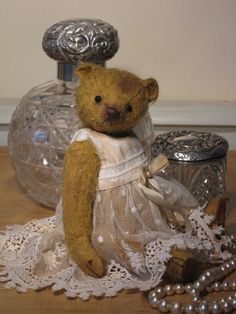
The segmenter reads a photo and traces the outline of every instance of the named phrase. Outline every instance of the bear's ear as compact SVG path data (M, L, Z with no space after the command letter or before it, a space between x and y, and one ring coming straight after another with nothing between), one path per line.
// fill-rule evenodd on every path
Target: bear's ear
M148 94L149 102L154 101L157 99L159 91L159 87L157 81L155 79L151 78L150 79L144 80L144 85L146 89Z
M92 63L82 63L76 70L76 74L80 79L86 77L87 77L94 71L100 68L101 67L97 65Z

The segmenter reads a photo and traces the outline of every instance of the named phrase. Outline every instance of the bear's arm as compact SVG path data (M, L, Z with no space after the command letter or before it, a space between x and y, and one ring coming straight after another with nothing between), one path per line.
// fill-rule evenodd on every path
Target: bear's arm
M99 171L100 169L100 160L96 152L95 146L88 140L77 142L70 144L65 157L64 164L63 184L62 193L63 217L65 236L69 252L72 258L84 272L93 276L102 276L104 272L104 269L102 261L92 246L91 241L91 237L93 225L93 206L95 198Z

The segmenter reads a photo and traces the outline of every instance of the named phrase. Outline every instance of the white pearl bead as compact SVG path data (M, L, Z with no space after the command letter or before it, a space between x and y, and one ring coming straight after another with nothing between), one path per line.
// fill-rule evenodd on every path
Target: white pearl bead
M211 303L209 307L210 312L213 314L221 314L222 312L221 304L219 304L219 303L215 301Z
M193 285L193 287L199 291L201 291L203 287L202 283L199 281L195 281Z
M223 290L225 291L229 291L230 289L230 283L228 282L223 282L222 285Z
M234 292L236 289L236 282L232 282L231 284L231 288Z
M207 280L207 275L206 277L203 273L199 278L199 281L203 283L205 283Z
M194 296L198 295L198 290L195 288L191 288L188 293L192 296Z
M181 303L180 302L176 302L172 304L170 308L170 313L175 314L182 314L183 312L183 308Z
M212 277L212 275L210 271L208 269L206 272L205 270L205 274L204 272L205 276L206 276L210 278Z
M155 296L153 296L149 298L149 301L152 307L157 308L160 302L160 299Z
M201 314L208 314L209 312L208 303L206 302L201 302L198 306L198 313Z
M164 291L167 296L170 296L174 294L174 290L172 286L171 285L167 285L164 287Z
M174 289L177 295L178 293L179 295L184 293L185 291L185 287L181 284L176 284L174 287Z
M211 284L215 279L215 277L211 271L206 271L204 274L206 278L206 284ZM215 270L214 272L216 272Z
M229 262L235 269L236 264L234 260L232 260Z
M161 300L158 306L159 311L163 313L168 313L170 308L170 305L168 301L166 300Z
M232 311L233 308L230 302L226 301L221 305L221 306L224 313L228 313Z
M224 264L227 269L230 268L230 264L231 263L227 262Z
M226 263L225 266L226 270L227 268L228 274L232 272L234 267L229 263Z
M213 285L213 290L217 292L221 291L222 290L221 287L221 283L219 282L214 282Z
M228 274L228 270L225 266L221 266L220 269L223 274L226 275Z
M192 284L186 284L185 287L185 291L188 292L192 289Z
M191 304L186 304L184 308L184 310L185 314L197 314L197 309L195 305Z

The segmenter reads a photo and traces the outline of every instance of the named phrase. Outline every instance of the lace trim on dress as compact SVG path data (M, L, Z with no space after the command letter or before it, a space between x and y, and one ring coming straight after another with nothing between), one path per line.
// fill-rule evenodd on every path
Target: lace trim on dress
M4 282L6 288L15 288L20 292L24 292L28 289L41 289L45 287L52 286L53 291L58 291L63 290L68 297L79 297L86 301L91 296L115 296L121 289L137 289L144 291L149 289L159 284L166 269L166 263L171 257L170 251L173 244L182 249L188 248L200 250L207 250L212 258L217 258L226 259L230 256L228 252L219 250L219 246L223 244L225 246L229 245L230 241L229 237L223 236L219 242L214 236L222 233L222 228L217 227L212 230L209 228L212 218L202 212L201 207L191 212L189 218L193 224L195 231L191 234L187 234L179 233L166 240L157 239L151 242L146 245L144 255L133 251L126 242L122 244L133 267L133 272L131 273L117 262L111 260L107 268L107 273L104 277L99 279L90 277L83 273L73 261L69 259L63 234L58 232L55 228L55 216L50 218L39 220L34 220L24 225L19 225L8 227L5 231L0 234L0 264L3 268L0 274L0 281Z

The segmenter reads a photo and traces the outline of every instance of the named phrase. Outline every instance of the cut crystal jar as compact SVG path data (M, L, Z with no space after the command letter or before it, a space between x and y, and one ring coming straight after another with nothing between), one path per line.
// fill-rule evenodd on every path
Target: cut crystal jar
M152 153L156 156L161 152L165 154L169 160L169 167L165 170L168 175L181 183L189 189L189 190L202 206L214 198L220 196L224 196L226 192L226 159L228 148L228 142L222 137L216 134L206 132L181 130L165 133L157 136L152 146Z
M46 83L33 89L24 96L12 117L9 134L9 151L11 159L15 167L17 177L28 192L33 198L42 203L49 206L53 206L57 203L60 193L60 184L62 173L64 154L74 132L80 128L81 124L75 112L75 103L74 98L76 82L64 82L59 80Z
M58 61L58 79L38 86L29 91L23 98L13 114L10 125L8 140L9 151L10 157L16 171L17 178L32 198L41 203L54 208L58 202L60 197L64 155L73 135L82 125L76 113L75 94L78 82L74 74L76 68L80 62L92 62L104 65L106 60L110 59L117 51L119 46L117 31L109 24L100 20L80 19L62 21L52 26L45 32L43 40L43 48L49 56Z

